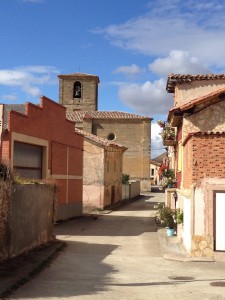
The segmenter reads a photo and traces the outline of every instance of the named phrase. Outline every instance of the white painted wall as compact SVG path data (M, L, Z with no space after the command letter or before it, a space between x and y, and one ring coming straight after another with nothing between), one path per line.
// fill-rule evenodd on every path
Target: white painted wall
M195 193L194 212L194 235L200 235L204 236L205 234L204 222L205 214L205 210L204 195L202 189L196 188Z
M184 231L183 235L184 241L184 245L187 251L189 252L191 249L191 199L186 197L182 196L183 202L184 221Z

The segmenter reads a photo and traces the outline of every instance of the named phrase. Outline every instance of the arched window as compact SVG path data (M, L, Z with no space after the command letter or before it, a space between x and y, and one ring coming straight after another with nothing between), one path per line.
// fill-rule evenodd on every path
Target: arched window
M73 94L73 98L81 98L81 82L77 81L74 83Z

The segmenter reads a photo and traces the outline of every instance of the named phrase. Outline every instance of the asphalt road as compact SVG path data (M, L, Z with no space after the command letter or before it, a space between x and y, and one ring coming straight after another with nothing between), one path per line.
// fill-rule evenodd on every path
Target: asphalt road
M216 300L225 299L225 264L212 262L182 262L167 260L163 258L159 242L157 230L154 220L155 212L153 206L163 199L164 195L160 193L153 193L110 213L93 217L84 217L68 221L57 225L55 230L58 238L67 242L68 246L56 259L51 265L32 280L23 286L11 295L10 299L69 299L114 300L133 299L137 300L152 299L168 300L173 299L211 299ZM213 283L221 286L212 286Z

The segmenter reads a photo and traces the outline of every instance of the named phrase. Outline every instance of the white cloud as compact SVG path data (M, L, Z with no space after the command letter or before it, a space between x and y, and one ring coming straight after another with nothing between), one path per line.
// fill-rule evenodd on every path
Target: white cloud
M151 126L151 157L154 158L161 154L165 152L165 146L163 146L162 139L160 135L159 134L161 131L161 129L157 123L152 123Z
M142 72L142 69L135 64L133 64L129 66L121 66L114 70L114 73L121 73L129 77L129 76L133 76L138 74Z
M31 96L33 97L37 97L41 95L42 93L40 88L34 86L28 85L26 86L25 84L22 89L23 89L23 90L26 94Z
M160 58L156 59L153 63L149 64L149 69L153 72L160 75L167 75L172 73L179 74L202 74L209 73L209 69L203 64L199 61L199 59L190 55L188 51L172 50L168 56L164 58Z
M173 104L172 96L166 92L166 80L162 78L153 82L147 81L142 84L124 84L119 87L119 96L123 103L128 106L132 108L135 112L147 115L152 116L156 114L167 114L169 109Z
M178 49L182 51L188 51L191 56L200 58L209 66L225 66L225 24L224 19L225 7L225 3L219 0L208 1L204 0L194 1L196 0L172 0L168 1L160 0L151 0L148 5L146 13L130 20L122 24L116 25L111 25L105 28L96 30L95 32L103 35L114 45L121 48L134 51L142 54L146 54L156 56L165 56L173 49Z
M15 101L17 97L15 97L17 96L13 94L9 95L11 94L7 95L3 95L1 98L4 100L9 101Z
M56 75L58 71L55 67L49 66L23 66L25 67L20 67L12 69L4 69L0 70L0 85L4 85L12 87L16 87L20 89L24 92L29 96L36 97L42 94L40 86L45 85L51 85L56 83Z

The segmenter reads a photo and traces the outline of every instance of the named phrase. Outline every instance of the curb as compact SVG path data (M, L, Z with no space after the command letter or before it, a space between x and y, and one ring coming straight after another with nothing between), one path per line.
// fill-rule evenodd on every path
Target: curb
M165 228L159 228L157 227L158 236L160 244L164 259L168 260L184 262L215 262L215 259L212 257L193 257L189 256L183 246L179 241L177 237L178 236L174 236L168 237L166 234Z

